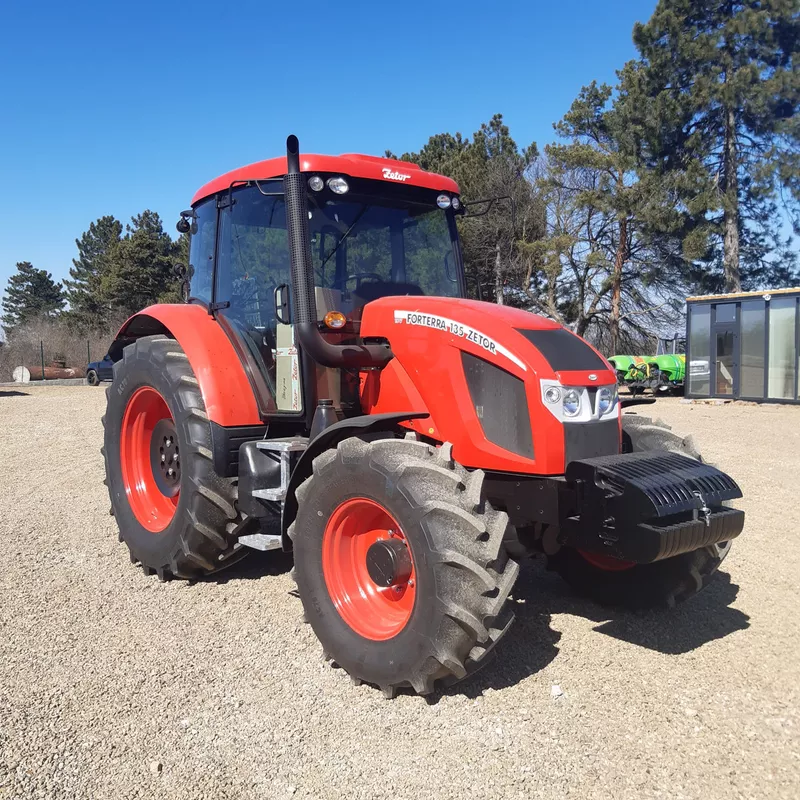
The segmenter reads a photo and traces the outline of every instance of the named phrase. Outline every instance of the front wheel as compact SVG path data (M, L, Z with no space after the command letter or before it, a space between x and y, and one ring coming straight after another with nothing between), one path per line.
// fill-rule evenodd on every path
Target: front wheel
M86 377L87 383L91 386L98 386L100 382L98 374L95 370L88 370Z
M466 470L451 459L449 444L439 448L411 439L381 439L369 442L352 437L314 459L312 476L297 489L299 512L289 531L294 543L295 577L307 620L322 643L325 656L346 670L356 680L377 685L390 697L401 687L410 687L421 694L431 693L437 681L452 683L478 669L514 619L508 599L518 573L518 564L508 558L503 543L508 526L507 514L494 510L482 496L483 472Z
M555 570L579 593L605 605L642 609L663 606L673 607L693 596L703 589L730 551L731 543L725 542L649 564L638 564L564 547L548 557L548 567ZM677 434L665 422L634 414L623 414L622 452L640 452L658 450L673 452L703 461L691 436L683 437Z

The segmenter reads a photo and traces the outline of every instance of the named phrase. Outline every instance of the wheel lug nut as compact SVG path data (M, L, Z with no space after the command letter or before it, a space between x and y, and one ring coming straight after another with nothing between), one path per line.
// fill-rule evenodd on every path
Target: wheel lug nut
M166 455L162 453L161 456L161 461L162 463L166 461Z
M174 474L174 470L171 468L169 468L168 471L168 475L171 476Z

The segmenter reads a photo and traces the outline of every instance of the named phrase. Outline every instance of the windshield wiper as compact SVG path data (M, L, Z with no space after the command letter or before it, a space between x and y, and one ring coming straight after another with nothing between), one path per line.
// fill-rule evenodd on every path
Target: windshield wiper
M349 235L366 211L369 205L364 204L356 216L352 224L348 228L331 251L322 262L320 269L322 270L330 259Z

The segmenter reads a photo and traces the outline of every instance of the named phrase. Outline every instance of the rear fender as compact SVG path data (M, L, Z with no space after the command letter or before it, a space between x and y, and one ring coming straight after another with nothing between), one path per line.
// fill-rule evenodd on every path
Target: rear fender
M226 427L257 425L262 423L253 388L232 344L219 324L202 306L194 304L158 304L146 308L126 321L109 349L109 353L115 362L121 359L124 347L141 337L161 334L177 340L186 355L198 381L210 422Z

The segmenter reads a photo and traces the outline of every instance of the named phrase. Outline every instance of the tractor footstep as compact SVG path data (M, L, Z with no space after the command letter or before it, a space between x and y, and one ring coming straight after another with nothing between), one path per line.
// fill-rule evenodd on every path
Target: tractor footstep
M256 550L265 551L278 549L282 549L282 537L279 535L260 534L252 534L239 537L238 542L243 545Z

